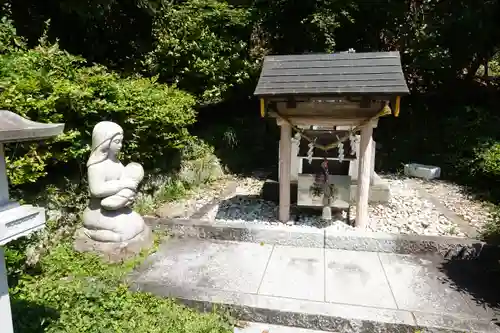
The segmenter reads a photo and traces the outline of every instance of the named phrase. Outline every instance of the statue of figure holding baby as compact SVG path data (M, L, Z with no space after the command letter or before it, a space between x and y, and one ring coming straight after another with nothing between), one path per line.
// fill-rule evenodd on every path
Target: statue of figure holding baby
M91 153L87 163L87 167L90 196L89 204L83 213L83 226L81 230L91 241L101 243L121 243L133 241L145 233L152 233L146 226L142 217L132 210L131 206L134 202L138 187L144 176L144 171L141 165L133 162L125 166L118 160L118 154L121 150L124 134L122 128L114 122L104 121L97 124L93 129Z

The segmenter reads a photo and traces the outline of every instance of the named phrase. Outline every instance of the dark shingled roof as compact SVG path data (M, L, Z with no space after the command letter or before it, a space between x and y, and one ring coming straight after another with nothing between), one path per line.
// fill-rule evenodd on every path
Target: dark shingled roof
M300 95L407 95L409 91L402 70L399 52L371 52L369 53L348 53L289 55L269 56L265 57L261 75L254 94L261 97Z

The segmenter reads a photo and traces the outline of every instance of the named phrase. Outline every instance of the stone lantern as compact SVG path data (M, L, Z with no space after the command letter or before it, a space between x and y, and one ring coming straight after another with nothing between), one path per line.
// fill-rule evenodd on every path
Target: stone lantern
M8 292L7 275L5 264L4 251L2 246L13 240L41 229L45 226L45 212L43 208L35 207L28 205L20 205L19 203L9 200L8 184L4 151L4 144L45 139L56 136L63 132L64 124L45 124L31 121L20 116L10 111L0 110L0 321L2 328L2 333L13 333L12 317Z

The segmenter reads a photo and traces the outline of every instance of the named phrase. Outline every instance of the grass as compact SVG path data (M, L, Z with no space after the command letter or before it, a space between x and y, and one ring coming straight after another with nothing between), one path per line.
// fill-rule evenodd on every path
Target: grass
M86 188L75 186L53 187L42 196L29 202L47 207L49 215L56 217L49 221L44 232L9 243L5 248L15 332L30 333L130 333L227 333L232 332L232 319L225 314L213 313L201 313L184 307L169 299L163 299L147 293L132 293L125 282L125 276L154 249L143 253L135 259L119 264L108 264L101 261L98 256L87 253L78 253L73 250L71 234L79 225L79 214L86 205L88 196ZM218 161L212 157L186 162L181 173L174 176L155 176L145 181L137 198L134 209L142 214L150 213L163 202L182 199L188 195L192 189L210 182L220 176ZM158 243L162 235L156 235Z
M147 251L139 257L122 264L106 264L95 255L78 253L73 250L70 242L64 242L52 248L48 254L41 258L37 268L16 277L11 287L11 298L14 324L16 332L36 333L40 332L55 333L105 333L109 332L160 333L228 333L232 331L229 317L215 313L200 313L182 306L169 299L162 299L146 293L131 293L123 278L151 251ZM7 247L8 259L17 258ZM18 256L17 260L23 260L22 256ZM11 278L16 274L12 271Z

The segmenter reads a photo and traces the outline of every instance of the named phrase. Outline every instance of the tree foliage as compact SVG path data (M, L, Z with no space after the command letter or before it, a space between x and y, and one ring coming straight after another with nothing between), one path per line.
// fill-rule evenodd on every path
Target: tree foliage
M73 54L81 55L91 63L96 62L119 69L134 70L137 60L144 54L150 51L152 40L151 30L154 16L163 0L132 0L128 1L108 0L92 0L88 1L70 0L47 0L42 2L35 0L5 1L10 4L18 32L27 38L30 46L36 46L39 38L45 31L45 22L49 20L51 24L47 35L54 41L58 39L63 48Z
M96 123L103 120L115 121L123 127L125 134L124 158L141 161L148 168L163 166L173 156L173 152L183 147L191 138L186 127L195 121L194 98L188 94L172 87L157 83L154 79L135 77L124 78L100 65L89 66L83 58L74 56L59 48L58 44L51 44L42 39L41 44L34 49L11 46L9 51L0 55L0 107L17 113L32 120L43 122L62 122L66 123L64 133L55 139L42 143L28 143L7 146L7 163L11 182L15 185L35 181L46 174L49 167L63 172L68 169L79 170L84 163L89 151L91 131ZM13 45L7 41L1 45ZM15 34L9 40L16 40Z
M217 102L226 97L232 88L242 84L249 79L257 67L249 55L249 39L251 32L251 18L249 10L242 8L234 8L224 2L213 0L189 0L177 4L172 2L162 7L155 19L153 32L154 38L154 50L147 55L145 62L147 70L154 75L159 75L161 82L176 83L180 88L191 92L198 96L202 102Z
M477 75L487 63L490 75L497 71L500 46L500 0L473 1L457 0L429 1L405 0L401 1L385 0L362 2L351 0L271 0L140 0L132 1L100 0L84 1L66 0L41 2L33 0L5 0L11 3L15 25L31 46L38 44L46 19L51 21L48 36L52 43L58 38L62 49L81 55L90 62L78 65L83 68L93 61L112 66L123 75L140 72L144 75L158 78L158 82L175 83L182 89L194 94L198 103L233 102L236 97L243 97L238 103L246 103L252 95L263 54L274 54L345 51L352 48L358 51L399 51L402 56L402 65L413 96L403 102L403 116L396 121L385 121L377 132L377 140L393 151L394 160L403 161L409 149L397 146L402 142L420 152L419 159L436 158L430 163L443 163L445 174L474 174L475 178L492 173L491 167L496 165L496 143L499 139L491 129L499 126L494 110L499 101L498 80L485 80ZM5 44L12 31L7 29L0 36L0 43ZM460 131L469 131L461 135L455 135Z

